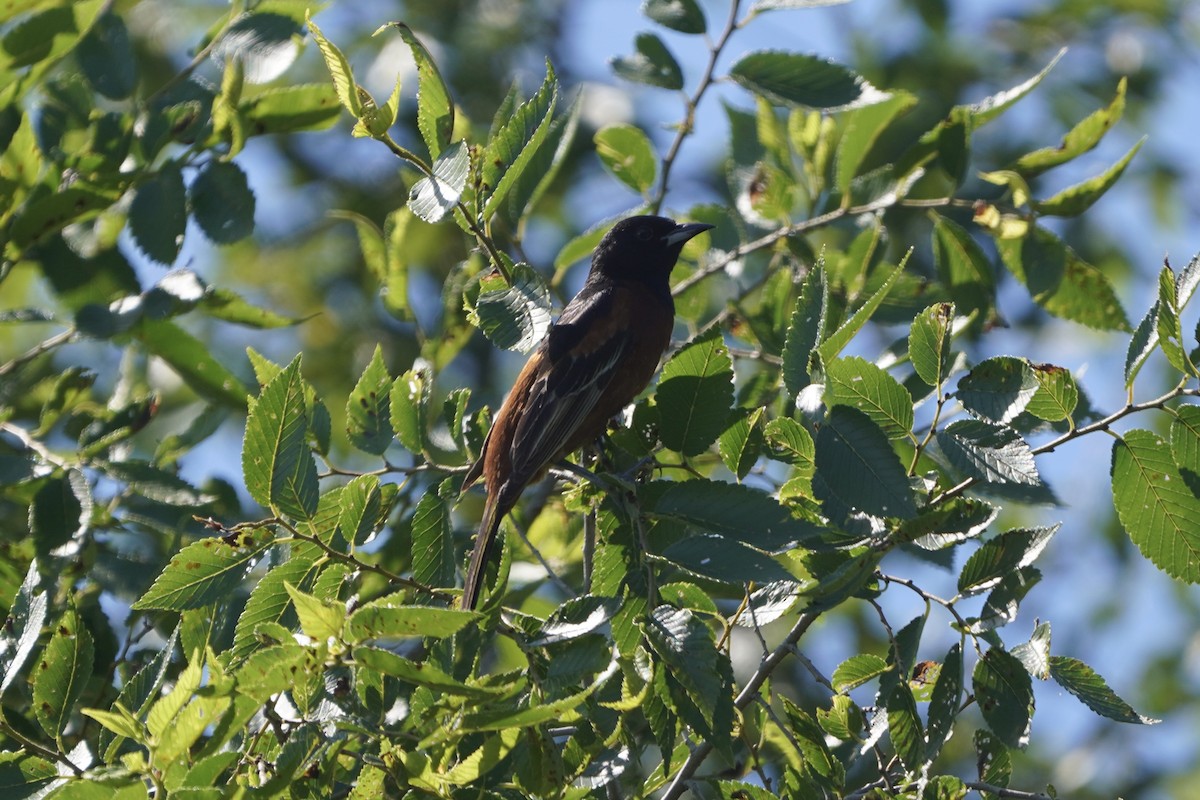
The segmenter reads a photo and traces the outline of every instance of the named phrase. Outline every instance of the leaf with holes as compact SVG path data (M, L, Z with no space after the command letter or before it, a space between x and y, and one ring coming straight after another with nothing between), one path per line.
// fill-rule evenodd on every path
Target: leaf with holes
M393 434L390 424L390 410L389 391L393 381L383 360L382 346L377 345L372 358L357 382L348 399L346 408L347 430L351 444L358 449L374 455L381 455L392 442Z

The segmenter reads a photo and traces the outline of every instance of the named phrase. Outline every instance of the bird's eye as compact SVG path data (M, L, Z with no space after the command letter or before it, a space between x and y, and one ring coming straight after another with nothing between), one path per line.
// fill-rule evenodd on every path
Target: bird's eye
M637 229L636 234L637 239L641 241L648 241L652 238L653 234L652 230L648 227L643 226Z

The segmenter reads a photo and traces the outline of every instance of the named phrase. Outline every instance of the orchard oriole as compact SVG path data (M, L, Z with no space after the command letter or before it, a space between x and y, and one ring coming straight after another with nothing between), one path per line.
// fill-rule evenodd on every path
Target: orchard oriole
M464 584L461 608L473 609L482 589L484 572L501 520L514 506L525 487L543 477L553 463L599 437L611 419L646 388L670 340L675 314L668 278L685 242L713 226L699 223L683 224L658 216L635 216L620 221L602 238L593 255L584 287L569 303L517 377L484 442L480 456L465 476L463 490L483 476L487 497Z

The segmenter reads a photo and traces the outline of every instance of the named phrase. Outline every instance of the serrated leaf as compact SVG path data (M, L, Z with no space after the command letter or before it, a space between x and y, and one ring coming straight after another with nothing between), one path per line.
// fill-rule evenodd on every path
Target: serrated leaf
M247 129L257 135L273 134L326 129L334 124L341 112L336 88L326 83L318 84L303 84L272 88L244 98L237 109Z
M246 428L242 459L244 480L248 491L257 502L299 520L312 518L317 509L319 497L316 465L307 442L307 420L304 383L300 373L300 357L298 356L264 387L250 412Z
M205 607L224 599L242 583L248 570L273 540L272 534L264 529L251 532L205 538L187 545L175 555L149 588L132 606L136 609L158 609L174 611Z
M804 759L805 771L819 777L832 788L840 787L845 779L845 768L830 750L821 727L813 717L785 696L780 695L784 713L790 732Z
M523 261L512 268L512 285L507 284L497 275L485 277L481 283L481 289L470 318L496 347L526 353L542 341L551 326L550 295L543 277Z
M432 379L426 369L419 367L411 370L398 377L393 384L390 396L390 408L392 427L400 444L408 451L415 454L423 452L426 427L426 418Z
M826 381L825 400L826 406L844 405L861 411L880 427L890 439L903 439L911 433L914 421L911 395L887 372L862 358L850 357L828 361L825 365Z
M1026 287L1034 301L1049 313L1096 329L1130 331L1130 326L1110 280L1099 270L1081 259L1056 236L1044 228L1034 226L1026 237L1015 239L998 239L997 244L1003 263Z
M792 517L789 511L767 493L741 485L699 479L675 482L661 481L644 486L644 509L649 513L681 521L705 532L724 536L768 552L780 552L819 535L819 529L807 521Z
M70 541L85 529L90 520L92 506L88 484L82 473L72 470L64 474L47 479L38 487L29 504L28 519L29 532L34 538L36 553L43 558L48 558L60 546ZM85 501L87 501L87 513L85 514Z
M1049 623L1044 621L1037 624L1028 642L1024 642L1013 647L1011 653L1020 660L1029 674L1040 680L1045 680L1049 678L1049 654L1051 642L1051 628Z
M652 33L640 33L635 38L635 54L628 56L622 56L611 59L610 64L615 74L619 77L629 81L672 90L683 89L683 75L678 63L659 37Z
M1075 380L1068 369L1050 364L1032 364L1031 368L1039 386L1037 391L1030 400L1025 410L1034 416L1046 421L1054 422L1069 419L1079 402L1079 391Z
M292 602L285 583L309 592L322 567L319 561L320 552L314 545L296 549L287 561L269 570L252 589L235 627L230 657L233 663L239 663L248 656L259 646L255 636L258 626L270 623L285 624Z
M371 538L380 522L380 515L383 509L383 502L378 477L374 475L360 475L352 479L343 489L339 498L340 511L338 524L343 538L354 546L360 546ZM390 439L391 432L389 428L388 434Z
M909 357L915 371L920 379L929 386L940 387L947 378L951 363L951 352L955 306L951 303L940 303L927 308L915 317L912 322L908 341Z
M856 109L847 115L838 145L835 166L837 189L844 194L849 191L852 180L859 175L859 171L874 145L895 119L907 113L918 102L915 95L903 91L893 92L886 100Z
M511 117L488 143L483 156L482 173L483 193L488 194L483 216L488 217L497 212L534 158L547 136L558 98L558 82L552 64L547 60L545 77L539 89L530 100L518 107Z
M1010 530L988 541L968 559L958 578L958 591L965 595L974 595L994 587L1013 571L1030 566L1040 555L1061 525Z
M845 693L866 683L893 668L886 660L873 654L858 654L847 659L836 667L831 677L832 686L836 692Z
M282 75L291 65L299 54L298 40L303 30L300 20L294 16L281 13L261 11L242 15L236 19L216 42L211 55L219 63L237 61L244 65L245 80L254 84L268 83ZM321 47L323 56L326 48Z
M998 356L987 359L976 366L959 380L955 396L963 406L975 416L1000 423L1008 423L1024 411L1040 386L1029 364L1025 359L1007 356Z
M208 287L197 306L209 317L257 329L267 329L297 325L301 320L287 316L253 305L232 290L220 287Z
M960 711L964 677L961 644L956 643L951 648L942 662L937 681L932 690L927 715L927 760L931 762L937 757L945 743L949 740Z
M995 484L1012 483L1033 486L1041 485L1041 481L1031 449L1016 430L1006 425L998 425L982 420L960 420L936 432L937 444L951 464L967 476Z
M414 580L433 586L453 586L455 572L454 543L449 506L437 487L430 487L418 502L412 518L412 567Z
M664 445L687 456L695 456L707 450L725 428L733 398L733 376L732 363L718 328L691 341L674 354L664 366L656 392L656 399L660 413L660 438Z
M903 274L911 252L910 250L897 266L890 271L879 286L853 315L839 326L816 350L826 363L836 357L866 324L888 297L889 293Z
M1193 583L1200 582L1200 534L1195 521L1200 518L1200 500L1188 487L1172 458L1167 443L1157 435L1145 430L1131 430L1114 443L1111 474L1114 505L1123 526L1133 542L1150 561L1173 577Z
M811 478L814 471L815 447L811 434L797 421L786 417L772 419L765 427L764 434L766 441L772 450L771 457L795 466L797 475Z
M925 739L912 690L906 682L899 682L892 689L886 702L889 733L897 755L908 770L915 771L919 769L925 758Z
M1122 77L1118 84L1116 94L1109 105L1094 112L1078 123L1064 135L1058 146L1043 148L1023 155L1013 164L1013 169L1031 177L1051 168L1070 161L1094 148L1108 131L1120 120L1124 112L1127 79Z
M1049 656L1050 676L1065 689L1078 698L1093 711L1101 716L1120 722L1139 724L1157 724L1160 720L1139 714L1127 703L1114 693L1101 676L1085 663L1073 658L1061 656Z
M240 379L211 354L207 346L198 339L170 320L155 320L143 319L137 329L136 333L144 348L167 363L189 387L202 397L232 408L245 409L250 390Z
M946 217L935 215L932 238L935 265L941 280L964 315L977 311L989 317L993 315L995 310L996 278L992 262L971 234L965 229Z
M182 245L187 221L186 192L181 171L177 166L167 165L139 187L130 206L129 215L130 232L141 251L160 264L172 264L178 256Z
M317 44L332 78L338 100L357 119L362 115L362 106L357 87L349 62L338 48L333 43L329 42L315 23L306 17L308 30Z
M683 686L689 698L704 717L706 723L711 727L715 717L715 707L725 690L716 662L723 656L717 651L711 629L690 611L660 605L651 614L645 625L646 638L652 649L671 670L671 676Z
M661 554L663 558L690 573L724 583L737 585L753 582L758 584L794 580L793 576L771 557L736 540L717 535L692 536L671 544Z
M718 441L719 453L724 464L737 478L739 482L746 477L757 462L763 447L763 434L761 422L765 414L765 409L760 408L755 410L742 409L734 410L731 424L720 436Z
M75 611L67 611L55 624L53 633L32 670L32 700L34 715L47 735L59 742L79 699L92 672L95 653L92 636Z
M109 12L99 15L91 29L79 42L75 50L75 56L86 79L98 93L110 99L119 100L129 97L137 85L137 64L128 30L122 18L117 14Z
M707 28L704 14L696 0L644 0L641 9L642 13L659 24L676 31L689 34L704 34Z
M818 262L805 274L787 332L783 354L782 372L785 386L793 398L810 383L809 360L819 341L825 327L829 296L824 267Z
M618 123L606 125L594 135L597 154L605 168L624 184L635 191L645 195L653 185L657 172L658 160L650 140L640 128L629 124Z
M409 46L416 65L418 78L418 104L417 121L418 129L429 151L431 159L439 159L449 144L454 126L454 106L447 86L430 53L408 26L402 23L391 23L399 32L402 38Z
M977 620L972 623L969 630L974 634L981 634L1006 625L1016 619L1020 603L1028 592L1041 580L1042 573L1034 567L1021 567L1004 576L989 594Z
M370 638L384 638L421 637L444 638L451 636L479 618L474 612L410 604L402 593L384 597L361 606L352 613L347 624L347 636L353 641L358 642Z
M440 693L484 699L512 691L511 687L503 686L471 685L460 681L440 670L431 662L417 663L388 651L371 647L355 647L354 658L356 663L413 685L426 687Z
M916 506L905 470L882 430L864 412L845 406L834 406L829 411L826 423L821 428L816 439L816 464L817 474L832 497L846 506L876 516L906 519L916 516Z
M1159 346L1168 362L1179 372L1189 374L1194 370L1188 362L1181 323L1179 316L1180 309L1177 300L1177 293L1175 275L1169 264L1164 264L1159 274L1158 289L1158 312L1156 322Z
M1196 496L1200 496L1200 406L1190 404L1177 407L1170 428L1170 444L1172 456L1184 481Z
M934 508L927 509L919 516L901 526L899 533L903 540L910 540L918 547L928 550L940 550L982 534L997 516L1000 509L980 499L959 497L940 503Z
M175 474L160 468L150 462L136 459L129 459L124 461L114 462L103 462L100 466L106 475L124 484L131 490L141 496L167 505L187 507L201 506L212 501L212 496L204 494Z
M1073 217L1082 214L1106 193L1120 177L1146 140L1144 136L1119 160L1102 173L1092 178L1064 189L1046 200L1033 202L1033 207L1040 214L1051 216Z
M324 601L285 582L284 587L293 604L302 630L305 635L317 642L321 642L341 636L346 617L345 605L339 602Z
M508 218L515 227L539 202L549 189L571 152L582 114L582 94L576 96L567 113L550 122L544 140L537 148L533 156L517 178L509 194L507 202Z
M460 141L444 150L433 165L433 174L419 179L411 188L408 201L409 210L427 223L436 223L452 212L459 201L465 188L469 170L469 152L464 142Z
M377 345L371 360L357 382L348 399L346 408L347 430L351 444L358 449L374 455L381 455L391 443L393 436L390 424L390 410L389 391L393 382L383 358L382 347Z
M811 55L779 51L754 51L739 59L730 70L730 77L737 83L752 92L778 105L796 106L829 111L849 110L888 100L891 95L875 88L861 76L839 64Z
M249 186L245 173L233 162L212 160L201 169L188 188L188 199L193 216L201 229L210 240L218 244L229 244L240 240L250 235L254 230L255 197Z
M993 646L978 662L973 674L973 685L975 696L981 712L990 729L1002 742L1011 747L1022 748L1027 744L1034 708L1034 700L1030 675L1019 660L1011 654Z
M26 661L36 645L48 614L48 599L46 591L37 591L40 580L37 560L33 559L8 611L4 647L0 652L3 679L0 683L0 696L10 686L20 673Z
M1157 321L1160 310L1160 306L1157 300L1133 331L1126 353L1124 373L1126 390L1131 388L1135 379L1141 368L1157 347L1158 343L1158 332Z

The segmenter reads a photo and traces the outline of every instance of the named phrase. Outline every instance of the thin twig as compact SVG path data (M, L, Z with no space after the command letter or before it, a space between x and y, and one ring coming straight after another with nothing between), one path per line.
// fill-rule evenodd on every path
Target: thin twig
M73 340L77 333L75 327L71 326L39 343L25 353L14 358L8 362L0 366L0 377L3 377L29 361L58 346L69 343Z
M782 643L775 648L761 663L757 670L747 681L733 702L737 710L743 710L754 700L763 684L787 657L795 652L795 646L820 615L820 610L808 610L801 615ZM685 790L685 784L704 762L713 749L711 742L705 741L697 745L679 769L661 800L677 800Z

